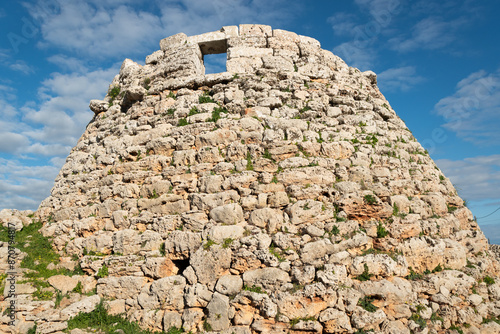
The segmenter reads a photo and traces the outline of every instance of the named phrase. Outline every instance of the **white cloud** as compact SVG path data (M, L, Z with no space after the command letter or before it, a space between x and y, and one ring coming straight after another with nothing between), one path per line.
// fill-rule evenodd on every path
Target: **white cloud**
M59 170L59 166L27 166L19 161L0 159L0 193L3 193L0 197L0 209L7 208L16 208L21 210L28 209L36 209L42 200L50 194L50 190L57 175Z
M41 143L42 146L31 146L32 153L47 154L41 148L48 144L66 148L74 146L84 130L86 125L91 119L93 114L88 107L90 99L103 98L114 75L119 72L117 66L106 70L98 70L82 74L75 73L69 74L54 73L50 79L44 81L39 91L42 101L40 107L26 107L22 109L24 113L23 121L32 125L32 129L23 132L35 141ZM69 152L69 150L56 149L62 155L64 151Z
M498 199L498 189L500 189L500 155L492 155L488 156L481 156L457 161L445 159L436 160L436 164L442 169L444 173L458 189L461 196L465 199L472 201L478 201L490 199Z
M328 18L333 30L336 35L349 38L349 40L335 47L332 51L339 56L351 66L357 67L363 70L368 70L373 67L373 63L377 56L381 37L391 33L391 23L401 11L401 4L399 0L356 0L356 4L363 10L366 10L372 19L364 20L358 15L344 12L339 12Z
M21 60L16 61L16 62L9 65L9 68L15 71L21 72L24 74L30 74L34 72L34 69L25 62Z
M34 154L46 156L64 156L68 155L71 150L72 146L64 146L60 144L44 145L40 143L36 143L23 150L23 153Z
M362 8L366 8L375 19L386 20L385 16L390 15L394 15L400 12L402 4L400 0L355 0L355 2L358 6Z
M9 154L20 152L24 150L29 144L29 140L26 136L16 133L8 132L4 132L0 130L0 153L11 153Z
M0 118L4 120L7 119L11 119L15 117L18 113L15 107L10 104L4 100L0 99Z
M392 68L384 71L377 75L378 83L382 90L387 91L408 91L414 86L424 81L424 78L416 74L416 68L413 66L406 66L404 67Z
M152 41L157 41L161 35L162 27L158 16L142 11L137 11L132 8L122 5L115 7L94 6L86 2L66 1L60 3L59 11L54 12L41 18L41 30L44 41L40 46L55 46L73 52L77 52L82 55L102 58L121 55L124 50L128 50L130 54L139 54L152 47ZM37 13L32 8L28 8L32 16L37 17Z
M450 130L455 132L461 138L479 145L497 145L500 139L500 133L498 129L500 125L500 70L493 73L488 73L485 71L480 71L473 73L461 81L457 85L456 92L452 95L442 99L435 105L435 111L444 118L446 122L444 126Z
M353 42L349 42L343 43L333 49L333 53L337 55L343 59L349 66L357 67L363 71L373 68L373 64L374 56L375 52L369 43L359 43L355 41Z
M57 54L59 55L54 55L49 57L47 60L63 69L68 71L81 73L86 71L87 69L83 61L82 60L75 57L65 56L67 55Z
M412 33L410 37L406 36L400 36L390 39L389 43L392 49L401 52L408 52L420 49L425 49L434 50L443 48L449 45L459 37L458 33L458 29L466 23L466 20L460 18L452 21L447 21L441 18L435 17L428 17L421 20L411 29Z
M182 31L189 35L220 29L223 25L236 24L240 22L259 23L265 23L269 24L271 20L277 23L288 21L297 5L280 0L271 2L262 0L246 1L217 0L208 2L204 0L192 0L156 2L140 8L135 1L97 1L58 1L58 10L45 11L44 15L39 15L36 7L27 7L31 15L39 21L43 40L40 45L45 47L53 46L88 57L100 58L121 56L126 52L127 57L143 54L157 48L159 40L168 36Z

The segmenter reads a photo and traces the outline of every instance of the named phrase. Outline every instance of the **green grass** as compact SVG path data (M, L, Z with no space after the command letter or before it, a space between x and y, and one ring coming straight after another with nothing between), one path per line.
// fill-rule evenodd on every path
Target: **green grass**
M97 274L95 275L99 278L103 278L108 276L109 275L108 268L106 265L103 265L99 270Z
M370 296L366 296L363 298L359 299L358 304L358 306L362 307L364 309L369 312L374 312L379 308L372 304L373 298L369 297Z
M212 117L206 120L209 122L213 122L216 123L221 117L221 113L228 113L228 110L222 107L216 107L212 112Z
M120 86L113 86L113 87L109 89L108 94L111 98L109 102L109 106L111 106L116 98L119 96L121 90Z
M281 251L278 251L273 243L272 243L270 247L269 248L269 252L278 259L279 262L284 262L286 260L282 255Z
M199 112L198 108L195 106L193 106L190 110L188 116L190 116L198 114Z
M415 272L412 267L409 267L410 273L410 274L405 277L408 280L418 280L423 278L423 275Z
M312 316L308 317L300 318L295 318L291 320L290 321L290 326L292 327L299 323L301 321L316 321L316 318Z
M234 240L231 238L227 238L223 240L222 248L229 248Z
M364 198L364 200L367 204L372 205L376 203L376 198L372 195L365 195Z
M382 224L380 221L377 227L377 238L382 238L386 237L389 233Z
M155 199L159 197L159 193L158 195L155 189L153 189L153 193L149 196L149 199Z
M495 280L489 276L485 276L483 279L483 283L484 281L488 286L494 284L495 282Z
M248 291L249 291L262 294L266 294L266 292L262 290L263 289L259 286L256 286L254 285L250 287L246 285L244 285L243 290Z
M463 334L463 330L459 327L456 325L451 325L449 328L449 330L454 330L458 332L459 334Z
M186 118L183 118L179 119L177 126L185 126L189 124Z
M251 154L250 152L247 152L246 161L247 159L247 164L246 169L250 171L254 170L253 169L252 159Z
M204 92L202 96L201 94L199 97L199 103L213 103L215 102L211 97L208 92Z
M206 243L203 245L203 249L205 250L209 250L211 246L217 244L216 242L210 239L208 239Z
M370 280L370 277L374 275L372 274L371 273L370 275L368 266L365 262L364 267L364 272L360 275L359 275L355 278L360 281L366 281Z
M337 236L340 232L340 231L337 225L333 225L331 231L329 233L330 235L334 235Z
M130 322L122 316L118 315L109 315L102 300L91 313L80 313L68 321L68 329L69 331L76 328L84 329L89 328L95 329L108 334L119 332L120 329L123 334L148 334L159 333L141 329L137 323ZM167 333L172 334L184 332L176 328L171 328Z
M421 329L425 328L427 325L426 320L422 318L420 314L416 313L413 313L409 319L414 321L417 325L418 324Z
M43 224L40 220L25 227L21 230L16 232L14 247L27 254L21 262L20 267L29 269L31 270L23 275L28 281L33 282L40 280L44 280L55 275L65 275L70 276L83 273L78 265L74 272L66 269L46 269L50 263L57 264L60 262L60 256L53 249L51 239L43 236L39 231ZM0 225L0 241L8 241L8 229Z
M0 295L3 295L6 283L7 274L0 274Z

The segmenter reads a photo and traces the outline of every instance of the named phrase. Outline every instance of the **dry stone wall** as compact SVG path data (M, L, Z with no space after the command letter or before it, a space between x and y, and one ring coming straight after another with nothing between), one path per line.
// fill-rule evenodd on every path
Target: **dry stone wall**
M90 107L95 115L59 173L50 195L33 215L45 223L40 233L51 238L64 266L80 265L87 275L54 277L48 280L53 291L70 291L80 282L86 292L96 289L92 297L72 293L65 308L53 310L53 301L42 302L26 293L16 331L38 321L37 333L55 333L65 328L66 320L80 312L90 312L102 298L114 314L120 314L148 329L167 332L172 326L196 333L350 333L373 330L377 333L444 333L446 329L461 328L469 333L498 333L500 324L484 321L500 316L500 289L497 260L488 252L488 242L454 188L380 93L375 74L348 67L339 57L321 48L318 40L261 25L240 25L197 36L175 35L160 41L160 49L147 57L144 67L127 59L112 82L105 100L91 100ZM203 58L205 54L227 52L227 72L205 75ZM15 218L19 229L30 223L25 214L8 212L1 217L4 223Z

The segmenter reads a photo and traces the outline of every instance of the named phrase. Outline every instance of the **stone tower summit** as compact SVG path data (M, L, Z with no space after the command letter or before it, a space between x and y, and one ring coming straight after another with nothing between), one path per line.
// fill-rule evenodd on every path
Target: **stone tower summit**
M462 199L380 92L375 74L347 66L343 60L320 47L318 40L262 25L239 25L196 36L175 35L160 41L161 49L146 57L143 67L127 58L111 84L104 100L91 100L90 107L95 115L59 173L51 193L34 214L33 220L44 222L41 231L61 258L50 265L53 270L81 268L79 276L61 272L47 279L50 286L40 288L32 283L19 283L17 325L9 326L7 317L1 318L0 332L22 332L37 323L37 333L60 333L79 312L90 313L102 301L110 314L120 314L148 330L169 332L182 327L186 333L366 333L473 333L499 333L500 299L499 263L488 250L489 244ZM205 75L204 55L227 53L226 72ZM31 223L24 212L0 215L5 226L10 221ZM35 290L54 294L52 298L41 298ZM56 295L65 296L56 308ZM30 271L21 267L21 277Z

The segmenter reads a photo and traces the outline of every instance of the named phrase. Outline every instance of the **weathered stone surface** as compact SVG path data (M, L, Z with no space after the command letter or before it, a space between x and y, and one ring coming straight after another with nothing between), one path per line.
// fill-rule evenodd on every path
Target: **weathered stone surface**
M248 286L259 285L266 287L278 286L285 283L290 282L290 278L287 272L284 271L277 268L262 268L264 269L259 269L248 271L243 274L243 280L244 284Z
M61 317L66 320L75 316L80 313L89 313L93 311L101 299L98 295L94 295L83 299L82 300L67 307L61 310Z
M215 287L216 290L220 293L228 296L237 294L242 289L243 285L243 281L241 277L240 276L230 275L226 275L221 277L220 277Z
M243 211L240 205L235 203L231 203L233 204L229 204L215 208L210 211L210 218L215 220L217 222L223 224L231 225L239 223L243 220Z
M98 280L97 285L97 291L98 295L106 298L113 299L124 299L137 297L137 296L142 288L148 281L145 277L133 277L125 276L123 277L112 277L102 278Z
M39 219L44 225L39 232L50 239L54 250L61 256L59 263L50 263L46 269L84 270L84 275L48 277L49 287L41 288L30 282L10 286L7 278L0 308L6 310L14 291L19 305L14 331L25 333L37 321L39 333L56 333L65 329L67 318L81 311L90 312L102 297L111 314L122 314L147 330L168 332L173 326L194 333L209 332L228 334L273 333L349 333L373 330L378 333L445 332L454 326L470 333L499 332L495 322L484 323L500 315L500 265L470 210L379 91L375 73L352 68L314 39L267 26L245 24L189 37L181 33L161 40L159 50L146 57L145 66L126 58L103 99L89 102L94 115L57 177L50 195L36 211L0 210L0 224L18 232ZM19 264L28 254L12 249L8 242L0 242L0 274L9 272L13 254ZM205 75L204 55L227 53L227 72ZM9 316L0 317L0 332L7 331ZM35 292L54 296L47 301L32 297ZM29 271L21 270L18 278L23 280ZM97 296L83 296L96 288ZM25 248L35 239L26 238Z
M208 317L207 321L211 326L212 330L219 331L229 328L230 324L229 315L228 313L229 309L229 297L216 292L207 307L208 313Z
M49 277L48 280L49 284L51 285L58 290L64 295L68 292L73 290L76 287L78 283L78 279L75 277L66 276L62 275L57 275L55 276Z

